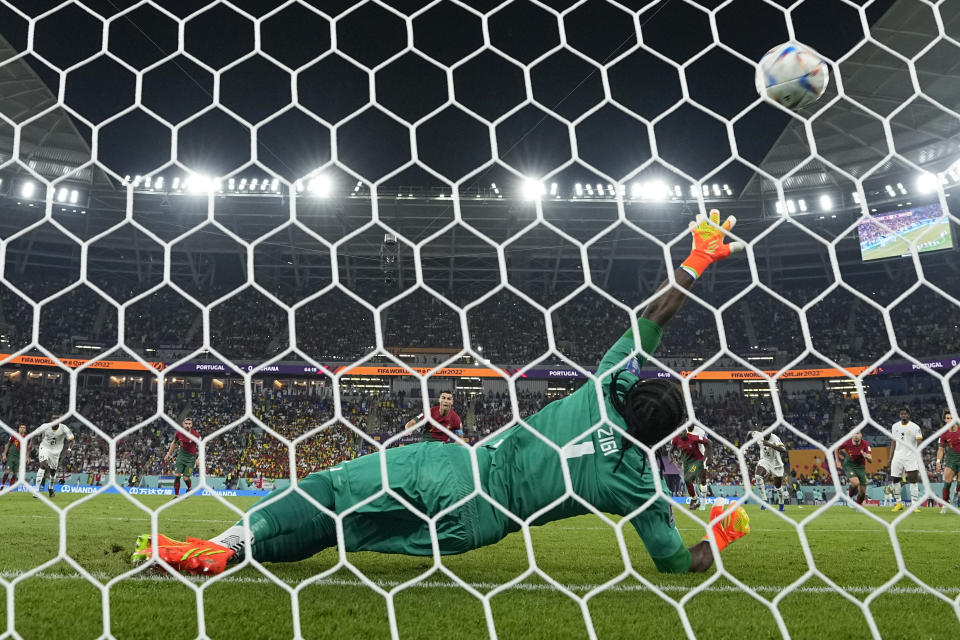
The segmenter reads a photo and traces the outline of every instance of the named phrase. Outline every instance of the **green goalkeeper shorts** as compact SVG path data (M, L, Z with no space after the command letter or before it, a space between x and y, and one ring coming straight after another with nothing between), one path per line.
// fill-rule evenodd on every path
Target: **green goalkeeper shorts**
M683 463L684 475L684 482L689 483L696 482L699 478L704 468L704 462L705 461L690 457L684 457Z
M174 473L186 476L192 475L198 455L191 455L180 452L178 452L175 460L174 469Z
M384 481L381 471L381 454L370 454L310 475L298 483L298 487L314 501L334 513L343 514L343 539L345 551L370 551L421 556L433 555L433 544L428 523L407 506L427 516L435 516L468 496L474 489L469 450L461 446L437 442L428 442L387 450L387 485L394 495L383 493ZM324 549L338 544L335 522L298 493L276 490L250 509L250 522L255 535L254 558L263 561L292 561L309 557ZM484 499L473 497L440 517L436 521L437 542L440 554L458 554L498 541L508 533L508 519ZM487 466L481 463L481 477Z
M844 472L847 477L857 477L863 487L867 485L865 465L859 465L852 462L849 458L844 460L842 467Z
M948 468L953 470L955 474L960 475L960 454L956 453L952 449L948 449L945 453L943 461L943 468Z

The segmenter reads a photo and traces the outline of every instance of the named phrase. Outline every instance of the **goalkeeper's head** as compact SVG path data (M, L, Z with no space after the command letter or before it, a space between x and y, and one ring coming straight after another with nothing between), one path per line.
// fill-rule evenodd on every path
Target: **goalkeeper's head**
M620 390L616 384L619 372L610 381L610 396L613 406L624 419L627 426L627 433L636 440L648 446L652 446L675 432L687 417L683 395L680 385L665 379L657 378L639 380L625 391ZM632 445L631 440L624 440L621 452L625 453Z

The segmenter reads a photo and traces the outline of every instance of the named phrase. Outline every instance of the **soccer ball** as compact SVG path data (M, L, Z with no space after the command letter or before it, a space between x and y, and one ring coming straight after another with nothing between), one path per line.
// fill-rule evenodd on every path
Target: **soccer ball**
M759 93L788 108L796 110L811 104L820 98L828 85L829 71L827 64L820 57L804 47L795 43L786 43L770 49L760 61L756 74L756 85Z

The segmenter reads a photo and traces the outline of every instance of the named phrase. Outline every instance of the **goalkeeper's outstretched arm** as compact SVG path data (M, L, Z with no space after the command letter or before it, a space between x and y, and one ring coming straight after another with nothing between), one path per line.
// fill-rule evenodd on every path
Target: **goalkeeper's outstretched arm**
M686 293L709 265L745 248L741 242L723 243L726 232L732 229L736 222L736 217L730 216L720 225L718 209L710 210L709 218L701 214L697 216L696 222L690 222L690 229L693 237L691 254L674 273L672 283L669 277L658 287L657 292L667 287L669 290L647 306L641 316L662 327L675 315L686 299Z
M641 317L662 327L673 318L686 299L686 293L712 263L726 258L745 249L741 242L724 243L726 232L732 229L737 219L731 215L721 225L718 210L710 210L709 217L699 214L695 222L691 222L692 248L690 255L673 274L673 278L667 278L656 290L668 289L644 309ZM741 508L716 522L712 528L718 549L722 550L732 541L746 534L749 530L749 520ZM706 539L688 548L690 561L688 572L705 572L713 565L713 554L709 541ZM715 520L723 512L721 507L715 505L711 513L711 520ZM708 451L708 459L712 459L712 446Z

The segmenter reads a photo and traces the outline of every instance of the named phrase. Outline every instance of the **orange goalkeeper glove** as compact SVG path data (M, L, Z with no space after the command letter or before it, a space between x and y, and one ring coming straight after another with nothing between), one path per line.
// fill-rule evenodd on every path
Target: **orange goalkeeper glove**
M692 234L692 250L687 259L681 264L681 268L695 279L699 278L711 263L727 258L731 253L743 251L745 247L742 242L725 243L724 238L727 232L731 230L736 222L735 216L729 216L721 225L719 221L719 211L713 208L708 217L702 214L697 215L696 222L689 223L689 228Z
M722 551L732 542L750 533L749 517L742 505L712 526L718 550ZM724 512L723 505L715 504L712 508L710 514L710 521L716 520ZM704 536L705 541L709 536Z

